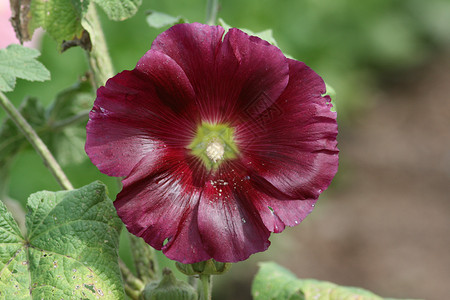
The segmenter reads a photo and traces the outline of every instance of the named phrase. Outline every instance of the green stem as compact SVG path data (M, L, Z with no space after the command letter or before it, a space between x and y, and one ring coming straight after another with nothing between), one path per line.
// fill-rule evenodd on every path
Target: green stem
M1 200L5 199L8 195L9 172L11 165L12 160L10 159L1 164L0 165L0 198Z
M50 126L52 130L56 130L64 128L70 125L76 124L80 122L81 121L87 121L89 117L89 114L90 110L84 110L73 116L66 119L55 122L51 124L50 125Z
M195 276L188 276L188 282L193 288L194 286L194 289L198 290L198 278Z
M89 65L94 76L94 81L96 88L97 88L105 84L107 80L114 75L113 67L103 32L95 7L94 3L91 3L88 9L87 13L83 22L83 26L88 29L90 36L92 46L92 50L87 53Z
M216 20L219 4L218 5L218 0L207 0L206 15L206 24L210 25L214 25L216 24Z
M123 261L119 259L119 266L123 277L125 282L124 281L124 286L126 294L132 299L138 299L145 286L143 282L139 279L134 276Z
M203 300L211 300L212 294L212 276L210 275L200 274L199 277L200 275L201 289L202 287L201 298Z
M69 190L73 189L72 185L51 153L47 147L39 137L35 131L23 117L20 113L6 96L0 91L0 103L10 117L22 132L27 139L31 144L43 160L44 164L51 172L62 188Z

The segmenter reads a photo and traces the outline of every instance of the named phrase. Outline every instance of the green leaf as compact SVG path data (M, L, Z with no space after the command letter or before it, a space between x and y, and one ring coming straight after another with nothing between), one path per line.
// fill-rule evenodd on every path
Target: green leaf
M150 26L154 28L161 28L167 26L172 26L179 23L183 23L187 21L186 20L179 16L175 17L161 12L153 11L148 11L146 20L149 25Z
M51 106L46 110L36 98L27 98L21 106L19 110L23 116L34 129L47 145L52 153L60 164L64 165L80 163L87 158L84 150L84 146L86 134L85 128L88 117L88 113L93 103L95 96L89 81L85 80L59 93ZM8 168L6 167L14 156L22 150L29 147L29 143L14 123L13 121L7 118L0 128L0 173L7 172Z
M95 96L93 92L91 84L87 80L76 84L58 94L55 100L46 113L47 118L46 123L46 131L43 135L44 140L60 164L64 165L80 163L87 158L84 147L86 136L86 125L88 118L88 113L92 107Z
M260 269L256 276L252 285L252 294L255 300L293 299L305 299L303 293L300 289L298 282L299 280L288 270L272 262L260 263Z
M124 295L118 263L118 241L121 225L111 201L106 197L105 186L98 181L76 190L56 192L43 191L31 195L28 200L26 221L27 233L25 238L21 235L17 225L1 202L0 207L0 238L1 242L0 253L0 294L2 299L31 299L49 299L123 299Z
M30 13L21 18L28 18L27 34L31 37L35 29L41 27L60 45L66 42L74 40L82 40L84 30L81 24L81 20L86 12L89 1L79 2L81 1L67 0L31 0L30 9Z
M2 201L0 201L0 295L2 299L6 299L10 298L17 299L24 299L29 298L29 293L27 289L29 286L29 279L24 276L20 276L14 277L18 274L23 274L28 275L26 254L22 251L25 244L24 239L15 220L13 218L11 214L6 208Z
M259 32L256 33L248 29L242 28L238 28L243 31L249 35L256 36L264 40L277 47L278 47L277 43L274 37L273 38L273 33L272 29L269 29ZM222 19L220 18L218 19L219 25L220 25L224 28L226 32L231 28L233 27L229 25Z
M109 18L113 20L118 21L124 20L134 15L137 11L143 0L92 0L97 4L103 9Z
M1 179L6 174L2 174L8 171L7 165L11 162L12 158L21 150L28 146L28 142L16 125L10 118L6 118L0 128L0 167ZM24 102L19 109L19 110L22 115L33 128L42 128L45 124L45 110L36 98L26 98Z
M20 40L23 41L31 40L33 34L36 28L42 27L59 44L61 52L73 46L80 46L88 51L92 48L90 34L96 34L91 26L85 19L91 0L32 0L25 1L15 0L11 0L11 7L13 8L12 23ZM142 0L92 0L103 9L110 19L118 21L127 19L135 14L141 4Z
M255 300L273 300L277 299L302 300L311 300L315 299L326 300L351 300L355 299L362 300L382 300L385 299L361 288L353 287L340 286L330 282L314 280L315 279L299 279L291 272L273 262L260 263L260 269L254 280L252 287L252 294Z
M331 100L330 102L332 105L331 111L332 111L336 112L337 108L336 107L336 103L335 101L336 97L336 93L333 87L330 85L326 83L325 82L326 86L326 93L322 96L329 96Z
M59 121L70 118L79 113L83 111L90 110L92 107L95 96L93 92L92 85L87 79L83 79L72 86L64 90L57 94L56 98L48 109L47 114L48 123L52 124Z
M384 299L376 295L369 291L365 290L361 288L340 286L329 282L319 281L311 279L304 280L300 280L301 288L305 296L305 299L324 298L322 299L336 300L340 299L345 300L355 299L368 300L380 300Z
M41 54L38 50L15 44L11 44L5 49L0 49L0 91L7 92L14 90L16 78L20 78L31 81L44 81L50 79L50 72L46 69L44 65L35 59Z
M31 40L35 29L42 27L57 43L62 52L71 47L78 45L87 50L91 49L91 43L89 35L82 25L82 21L87 11L90 0L83 1L79 0L30 0L26 1L16 0L11 0L12 15L11 22L15 30L18 37L21 42Z

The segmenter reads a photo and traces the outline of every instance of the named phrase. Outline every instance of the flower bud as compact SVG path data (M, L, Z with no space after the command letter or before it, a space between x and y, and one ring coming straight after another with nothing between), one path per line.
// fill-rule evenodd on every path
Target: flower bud
M170 269L166 268L163 271L163 277L160 281L147 284L142 293L139 300L197 300L198 296L196 290L190 285L186 281L177 280Z
M231 266L231 263L218 262L213 259L209 260L192 264L184 264L177 262L176 266L180 272L189 276L196 275L218 275L223 274L227 272Z

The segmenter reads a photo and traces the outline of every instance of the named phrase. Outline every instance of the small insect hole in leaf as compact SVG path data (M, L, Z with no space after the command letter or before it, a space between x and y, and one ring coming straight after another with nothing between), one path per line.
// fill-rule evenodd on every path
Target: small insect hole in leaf
M89 290L93 293L95 294L96 292L93 284L84 284L84 287Z

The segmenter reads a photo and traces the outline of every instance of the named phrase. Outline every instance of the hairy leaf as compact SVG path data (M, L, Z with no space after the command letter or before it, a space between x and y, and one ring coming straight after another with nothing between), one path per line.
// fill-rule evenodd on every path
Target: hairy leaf
M21 42L31 39L35 29L41 27L48 32L50 36L57 41L58 45L61 45L61 50L66 48L62 45L67 42L78 41L75 43L88 48L90 45L89 39L84 30L81 24L82 19L87 10L89 1L71 0L25 0L27 1L11 0L12 16L12 23ZM85 44L81 43L83 40Z
M26 217L27 237L22 236L15 221L2 203L0 203L0 271L0 299L36 299L124 299L120 273L117 262L118 258L118 239L121 225L111 201L106 197L105 186L98 181L77 190L56 192L43 191L31 195L28 200L28 212Z
M92 0L97 4L103 9L110 19L118 21L124 20L134 15L137 11L143 0Z
M300 300L311 300L315 299L328 300L351 300L355 299L362 300L381 300L385 299L361 288L353 287L340 286L330 282L314 280L315 279L299 279L289 271L273 262L260 263L260 269L254 280L252 287L252 294L255 300L273 300L277 299Z
M31 81L44 81L50 79L50 73L43 64L35 59L41 54L38 50L15 44L11 44L5 49L0 49L0 91L8 92L13 90L16 82L16 78L20 78Z
M11 0L12 16L12 24L16 31L18 37L21 42L31 40L35 29L42 27L58 44L62 52L73 46L80 46L85 49L90 51L92 46L90 35L95 33L92 28L86 20L86 16L91 0ZM141 4L142 0L93 0L91 1L99 5L112 20L124 20L134 15Z

